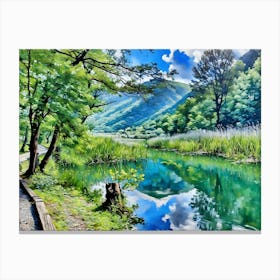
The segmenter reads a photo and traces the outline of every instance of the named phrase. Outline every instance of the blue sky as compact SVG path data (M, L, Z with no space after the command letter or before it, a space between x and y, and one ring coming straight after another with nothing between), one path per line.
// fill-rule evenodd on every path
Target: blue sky
M167 49L154 49L153 51L147 50L131 50L130 61L131 65L138 65L152 62L156 63L159 69L165 73L171 70L175 69L179 74L175 76L175 80L186 83L189 83L192 78L192 67L199 62L204 50L197 49L179 49L175 50ZM238 57L246 52L247 50L239 49L241 50L234 50L236 57Z

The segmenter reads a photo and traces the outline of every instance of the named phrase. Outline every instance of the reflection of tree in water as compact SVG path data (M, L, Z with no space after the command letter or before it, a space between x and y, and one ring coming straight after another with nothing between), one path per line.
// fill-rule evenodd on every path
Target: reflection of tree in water
M234 193L234 185L228 185L226 180L223 181L220 177L218 173L216 173L215 178L211 180L212 184L212 192L207 193L200 189L193 197L190 205L194 210L196 214L195 214L194 218L197 222L198 227L202 230L231 230L236 225L251 229L253 228L260 229L260 219L258 216L259 211L254 211L254 204L256 202L252 192L245 189L238 197ZM224 186L225 183L226 189Z
M194 218L197 222L198 227L202 230L228 230L232 229L232 223L227 221L231 221L229 217L232 210L230 207L231 203L226 203L226 194L224 196L222 182L217 172L215 175L215 180L213 185L213 189L214 197L209 197L206 193L202 191L198 191L196 195L192 199L190 206L195 210L196 214Z
M203 192L202 191L198 191L196 195L195 194L191 200L190 206L194 209L195 213L193 220L197 222L197 224L198 228L202 230L213 230L217 229L217 224L216 219L218 218L218 214L215 210L215 202L210 198Z
M186 181L189 185L193 185L198 191L197 197L194 198L193 203L201 217L202 218L197 220L201 229L212 229L213 230L221 228L226 230L232 228L231 223L227 222L232 220L233 216L232 212L235 205L235 198L242 193L234 194L233 181L239 182L237 178L227 172L219 171L215 168L206 170L199 165L195 167L187 164L183 165L183 168L178 168L178 166L169 164L169 169L172 169L175 173Z

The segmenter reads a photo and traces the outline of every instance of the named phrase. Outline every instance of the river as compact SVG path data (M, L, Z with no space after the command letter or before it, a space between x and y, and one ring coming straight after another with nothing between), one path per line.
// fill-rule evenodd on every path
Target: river
M205 230L261 230L261 171L260 164L238 164L219 157L197 156L184 156L173 152L149 151L148 159L133 163L124 163L116 165L107 165L103 164L92 167L87 167L83 175L88 177L92 184L92 189L104 189L104 182L108 181L109 169L123 169L134 168L145 175L144 179L136 190L124 192L130 205L137 204L136 215L144 219L144 224L137 224L135 229L140 231L161 230L178 230L182 231Z

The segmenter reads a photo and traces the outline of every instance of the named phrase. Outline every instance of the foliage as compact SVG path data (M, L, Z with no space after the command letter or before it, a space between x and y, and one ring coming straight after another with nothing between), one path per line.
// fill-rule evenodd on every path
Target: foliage
M159 136L169 135L173 135L179 133L185 132L186 126L186 118L179 111L172 114L168 113L162 115L154 120L150 120L143 123L144 124L139 126L133 127L129 127L123 130L119 130L118 133L121 137L135 139L148 139Z
M122 184L123 189L126 189L133 190L137 188L140 182L144 180L144 174L139 174L136 169L135 169L132 168L127 171L123 170L125 169L117 170L109 170L110 175L112 179L113 180L111 181L123 183Z
M58 183L57 179L56 179L52 176L43 174L41 173L37 173L39 174L34 174L32 178L32 182L31 186L34 188L39 189L47 189L52 188Z
M216 121L215 108L210 96L206 95L204 100L198 102L189 109L188 116L187 130L202 129L214 129L216 124ZM193 101L188 101L191 102Z
M261 64L260 57L254 59L254 64L250 68L246 68L244 63L239 60L235 61L228 70L227 91L220 105L219 112L219 126L224 128L237 127L241 127L253 125L257 125L261 123ZM217 125L217 110L213 90L207 82L207 87L197 84L193 84L193 92L182 105L178 106L176 111L172 114L165 114L151 121L145 122L141 127L130 128L130 131L125 131L122 135L126 134L130 137L150 139L149 138L167 135L173 135L177 133L183 133L199 129L204 129L213 130ZM158 128L161 134L156 133Z
M222 121L227 125L241 126L248 125L257 124L261 122L261 63L259 57L255 62L252 68L251 68L246 72L241 73L238 78L236 78L234 83L229 92L226 103L223 109L224 120Z
M167 113L151 120L146 121L142 125L129 127L118 132L122 137L126 137L134 139L149 139L155 137L167 135L171 136L180 133L185 133L193 130L202 129L214 130L217 125L217 108L213 98L214 92L209 83L207 87L202 86L198 87L198 84L194 84L192 94L190 94L183 104L179 105L174 113ZM254 64L250 68L246 68L244 63L240 60L235 61L227 70L227 92L225 93L219 109L219 126L227 128L234 127L241 127L260 124L261 120L261 63L260 58L254 59Z

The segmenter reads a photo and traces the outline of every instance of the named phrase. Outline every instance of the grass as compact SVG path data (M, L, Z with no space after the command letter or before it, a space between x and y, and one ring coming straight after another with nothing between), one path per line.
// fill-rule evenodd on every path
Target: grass
M99 211L98 209L101 205L101 201L97 198L95 202L89 200L78 190L71 188L66 189L58 184L57 186L43 190L35 189L34 192L40 196L44 201L49 212L53 220L55 226L58 231L67 231L90 230L99 231L122 230L127 230L131 229L131 224L127 215L120 216L119 214L103 210Z
M140 221L133 214L134 207L126 207L127 211L123 214L117 209L105 210L101 207L104 201L100 191L90 189L91 184L91 180L74 170L78 168L61 168L54 160L50 160L45 170L45 174L38 172L28 179L28 183L35 193L42 198L46 205L48 211L53 220L55 226L58 231L70 231L91 230L95 231L126 230L131 230L135 224Z
M261 161L261 131L260 127L247 127L240 129L232 129L211 131L199 130L170 137L159 137L148 140L147 143L148 147L153 148L160 149L175 150L182 153L196 153L217 155L236 160L249 161L257 162Z
M58 231L69 231L90 230L99 231L122 230L131 230L133 226L138 220L133 214L133 208L126 208L130 211L121 214L117 209L109 211L101 208L103 201L101 192L97 191L90 191L88 188L86 194L80 186L79 179L76 177L74 181L68 182L68 186L64 186L63 179L67 175L53 173L54 170L52 166L52 170L47 170L48 174L37 173L30 178L28 182L30 186L38 196L42 198L46 205L48 211L53 220L55 226Z
M88 135L79 141L79 144L73 145L68 146L63 148L61 154L61 159L62 163L66 164L81 165L86 164L107 163L111 163L129 161L134 161L148 157L147 156L147 150L145 146L141 143L137 143L134 145L127 145L115 141L109 137L96 137Z

